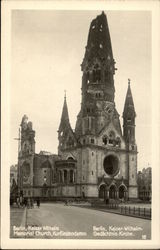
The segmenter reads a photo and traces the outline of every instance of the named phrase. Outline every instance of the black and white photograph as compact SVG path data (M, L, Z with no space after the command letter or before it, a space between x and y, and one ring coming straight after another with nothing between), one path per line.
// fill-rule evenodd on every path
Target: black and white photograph
M122 242L133 248L134 244L159 246L159 236L155 236L156 221L159 217L159 200L158 196L159 176L159 158L156 154L159 146L159 135L155 135L156 130L155 126L159 123L154 106L158 98L153 94L159 91L154 84L153 78L153 62L156 58L153 48L154 41L153 34L159 34L154 25L156 18L153 14L155 7L152 0L145 9L141 1L134 9L127 0L123 7L117 8L108 1L104 2L102 6L89 4L87 9L83 2L79 8L74 4L54 4L56 1L40 1L24 1L25 8L13 1L10 7L10 14L9 29L4 40L9 40L8 50L6 54L9 61L8 74L4 64L4 84L2 76L2 114L5 118L2 127L6 136L4 155L2 163L2 186L5 181L2 200L6 189L5 205L6 209L2 209L9 220L5 225L6 230L4 234L10 241L14 240L13 248L17 247L18 242L24 244L25 249L32 247L45 248L55 241L64 244L61 248L75 248L71 244L72 240L76 240L76 245L80 244L78 248L86 248L85 242L92 242L90 246L98 248L107 248L111 242L116 249ZM160 8L159 1L155 1L157 8ZM6 7L4 21L8 14ZM154 140L156 149L153 154ZM3 174L4 169L7 169L7 174ZM54 5L49 8L49 2Z

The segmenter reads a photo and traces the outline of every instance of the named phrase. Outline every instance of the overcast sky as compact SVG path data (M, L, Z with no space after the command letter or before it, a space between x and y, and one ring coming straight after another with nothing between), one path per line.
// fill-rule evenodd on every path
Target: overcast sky
M11 118L10 144L11 150L10 165L17 163L17 155L18 143L14 138L18 136L18 129L23 115L26 114L33 123L33 128L36 132L36 152L43 150L57 153L58 140L57 131L59 126L64 98L64 90L67 90L67 101L69 112L70 121L73 129L74 129L77 116L80 109L81 97L81 86L82 74L80 66L83 60L88 34L90 23L101 11L65 11L43 10L13 10L12 15L12 68L10 92L11 99L10 104ZM113 55L118 69L115 75L115 98L116 106L121 118L128 84L128 78L131 78L131 88L137 115L136 120L136 139L138 147L138 168L139 170L151 163L151 17L150 12L145 11L105 11L108 21L112 45Z

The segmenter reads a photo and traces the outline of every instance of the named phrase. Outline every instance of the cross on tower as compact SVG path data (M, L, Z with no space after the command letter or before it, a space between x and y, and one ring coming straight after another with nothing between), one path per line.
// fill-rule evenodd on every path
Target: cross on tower
M131 81L129 77L128 79L128 83L130 86L130 81Z
M64 97L66 100L66 90L64 90Z

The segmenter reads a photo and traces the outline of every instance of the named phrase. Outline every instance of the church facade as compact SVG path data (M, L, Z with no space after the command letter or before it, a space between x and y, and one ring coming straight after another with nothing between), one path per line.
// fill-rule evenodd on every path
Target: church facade
M123 115L123 130L122 132L119 116L114 99L115 93L114 79L115 69L115 62L113 56L108 24L106 16L103 11L102 14L98 16L91 22L86 49L81 68L83 74L82 79L82 97L81 108L78 114L75 129L73 130L70 124L66 98L64 98L64 102L60 124L58 131L58 138L59 142L58 149L58 155L52 155L42 152L39 154L35 154L35 133L32 127L32 123L28 121L26 116L23 117L21 124L21 148L19 153L18 168L18 178L19 188L24 196L35 196L55 198L74 197L109 199L135 199L138 197L137 186L137 147L135 137L135 120L136 114L129 80L128 84L128 88L125 101Z

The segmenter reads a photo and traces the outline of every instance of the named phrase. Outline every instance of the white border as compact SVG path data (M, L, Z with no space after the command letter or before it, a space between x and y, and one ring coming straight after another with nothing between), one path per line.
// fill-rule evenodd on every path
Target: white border
M2 3L2 145L2 159L1 178L2 190L1 195L2 199L1 214L1 235L2 243L1 247L4 249L73 249L116 249L143 248L147 249L152 248L160 248L160 187L160 174L159 145L159 130L160 126L159 111L159 101L160 69L160 2L155 0L151 1L99 1L95 0L67 1L41 1L37 0L33 1L14 1L4 0ZM141 240L132 241L128 240L62 240L48 239L50 240L42 239L9 239L10 220L9 216L9 175L8 158L10 154L9 149L9 143L10 101L9 89L10 83L10 61L11 50L10 46L11 28L11 11L14 9L30 9L79 10L79 9L84 10L136 10L138 11L143 10L147 10L152 12L152 97L152 164L153 184L152 188L153 192L152 221L152 239L143 241Z

